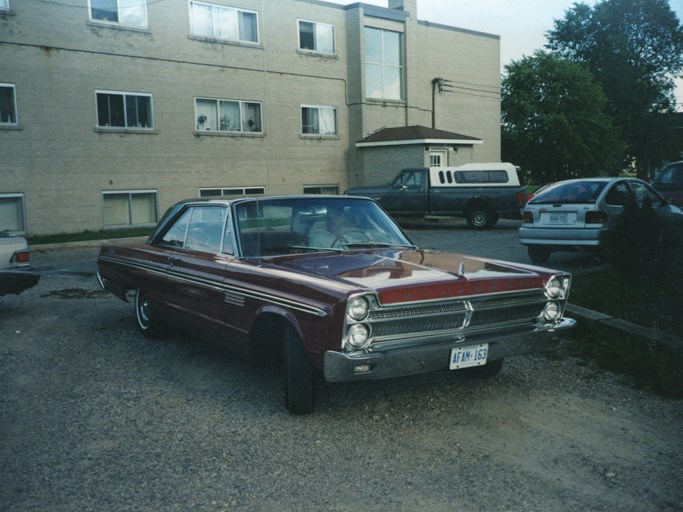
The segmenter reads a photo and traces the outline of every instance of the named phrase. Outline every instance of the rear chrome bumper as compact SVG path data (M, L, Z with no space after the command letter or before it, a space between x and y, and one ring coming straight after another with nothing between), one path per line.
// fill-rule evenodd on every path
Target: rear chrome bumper
M369 380L404 376L448 369L451 350L456 347L463 347L485 343L489 344L487 361L491 361L550 349L560 345L564 331L575 326L576 320L564 318L559 324L551 329L522 330L517 332L471 336L464 340L453 341L366 352L345 353L334 351L326 351L324 359L324 379L329 382L339 382Z
M529 228L521 227L519 230L520 240L521 244L526 246L530 245L561 246L575 246L598 247L604 246L606 242L609 229L605 228L588 229L584 228Z

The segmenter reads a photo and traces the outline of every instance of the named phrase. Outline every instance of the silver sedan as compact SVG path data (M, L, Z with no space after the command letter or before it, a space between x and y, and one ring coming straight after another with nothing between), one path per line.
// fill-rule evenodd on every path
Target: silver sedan
M548 260L551 253L555 251L600 251L606 247L609 233L624 210L624 205L633 200L641 207L649 202L655 212L665 224L678 223L683 227L683 211L668 202L646 182L635 178L615 177L576 179L558 182L549 186L529 201L522 210L522 225L519 231L521 243L527 247L529 256L534 263L542 264Z

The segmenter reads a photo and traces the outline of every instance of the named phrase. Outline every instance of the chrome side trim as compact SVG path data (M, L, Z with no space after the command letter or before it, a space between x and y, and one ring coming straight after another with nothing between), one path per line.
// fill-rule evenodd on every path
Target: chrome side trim
M224 293L226 302L243 308L246 298L264 301L272 304L321 317L327 316L327 312L321 309L302 302L263 292L259 292L242 287L219 283L206 279L186 276L180 272L170 269L165 270L156 266L134 262L121 258L116 258L108 256L99 256L99 259L110 263L140 270L172 279L176 281L206 287Z

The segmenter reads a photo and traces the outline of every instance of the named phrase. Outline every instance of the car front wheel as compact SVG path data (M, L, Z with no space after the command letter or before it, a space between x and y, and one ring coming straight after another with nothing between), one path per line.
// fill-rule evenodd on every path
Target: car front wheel
M161 326L158 319L155 315L155 312L152 304L150 300L143 290L138 288L135 294L135 308L137 324L139 329L145 337L153 339L161 336Z
M284 377L285 393L285 403L288 410L291 414L301 415L311 413L314 407L313 384L313 371L311 363L304 350L299 336L292 327L288 326L285 330L284 337L284 349L285 373Z

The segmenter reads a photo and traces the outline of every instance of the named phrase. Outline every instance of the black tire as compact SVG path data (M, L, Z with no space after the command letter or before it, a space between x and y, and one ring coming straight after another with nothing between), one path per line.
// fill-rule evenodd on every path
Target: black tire
M284 355L285 369L284 373L285 403L287 409L291 414L302 415L311 413L314 408L313 377L313 371L311 363L303 349L300 338L292 327L288 326L284 333Z
M148 338L153 339L159 338L162 334L162 327L156 314L153 306L150 300L144 292L138 288L135 294L135 311L138 328L143 335Z
M462 370L468 377L484 379L492 378L496 376L501 372L503 367L504 359L497 360L491 361L484 365L468 368Z
M528 254L533 263L539 264L543 264L547 262L550 256L551 252L548 248L543 246L529 245L528 248Z
M469 227L479 230L482 230L490 227L496 223L497 219L494 211L486 205L476 205L468 208L466 215L466 219Z

